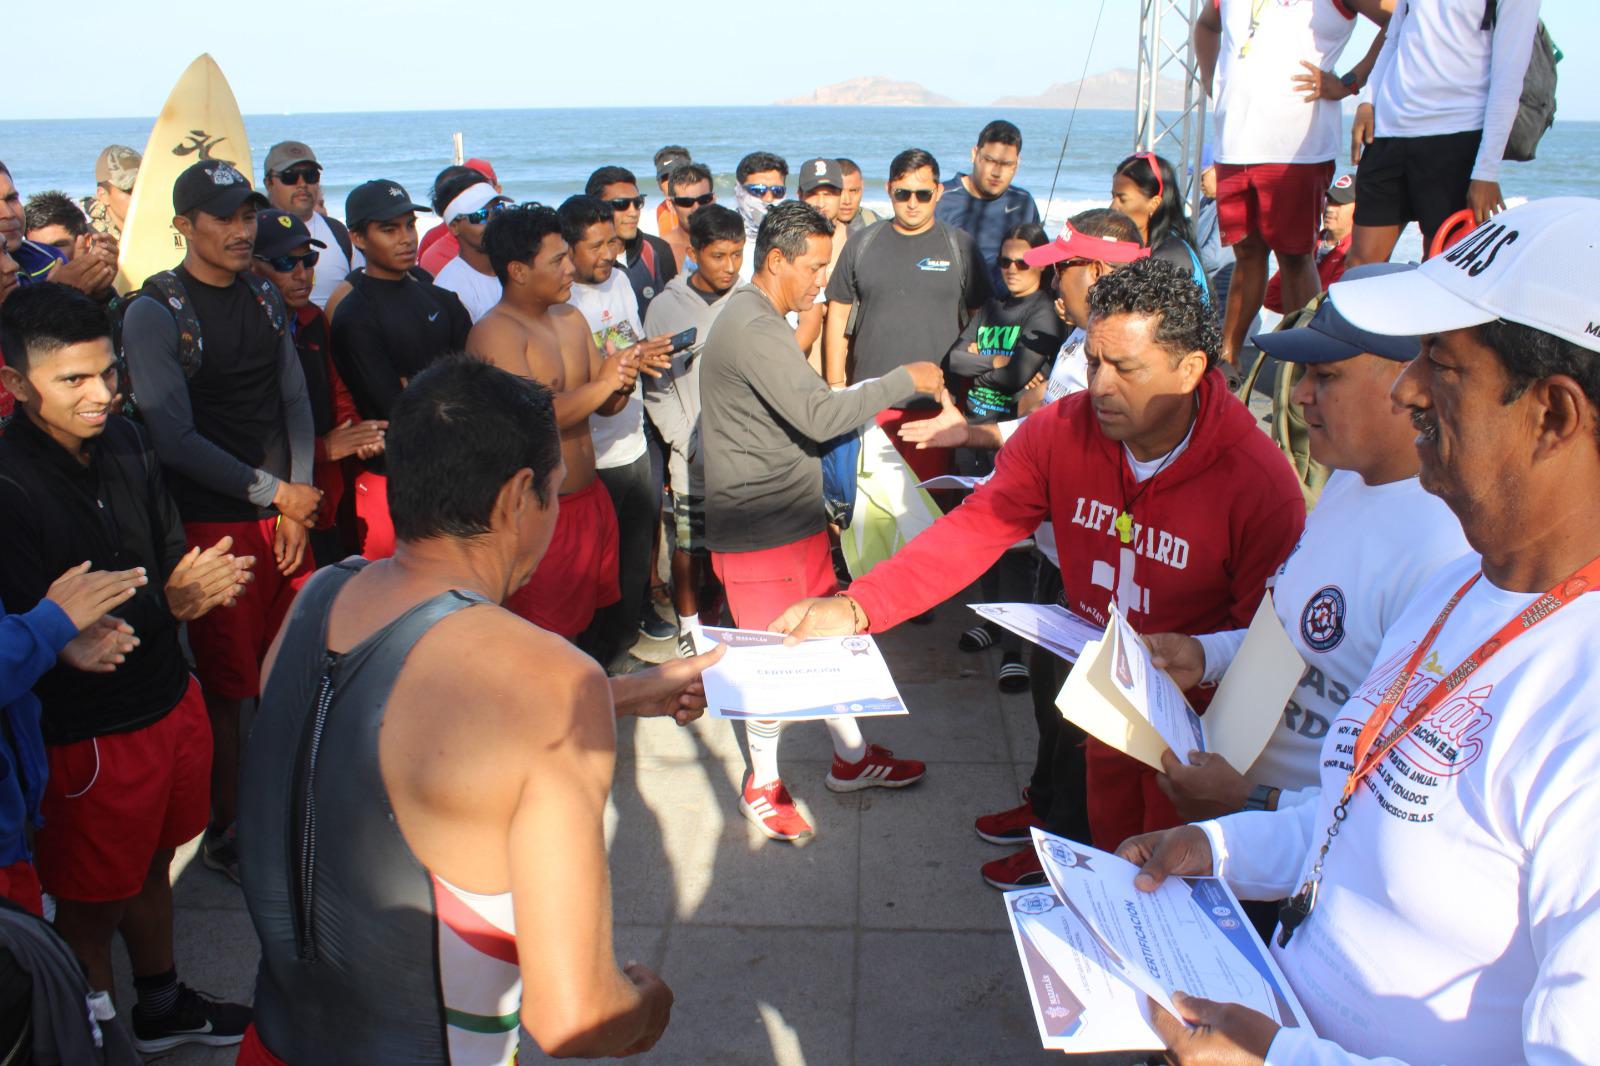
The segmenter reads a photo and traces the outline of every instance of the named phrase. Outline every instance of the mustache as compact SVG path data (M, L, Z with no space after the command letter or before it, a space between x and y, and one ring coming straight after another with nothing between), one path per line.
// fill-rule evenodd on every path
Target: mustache
M1413 425L1424 439L1432 442L1438 439L1438 428L1436 420L1420 409L1413 409L1410 414L1410 419Z

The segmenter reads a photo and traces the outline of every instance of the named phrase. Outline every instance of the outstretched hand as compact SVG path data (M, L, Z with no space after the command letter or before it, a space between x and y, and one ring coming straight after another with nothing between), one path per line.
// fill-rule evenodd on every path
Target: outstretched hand
M652 668L611 678L610 683L615 711L618 716L629 715L637 717L672 717L679 726L686 726L704 713L706 702L701 673L721 660L727 646L719 643L708 652L684 659L676 659Z
M803 599L791 605L767 627L769 631L786 634L785 645L793 645L814 637L848 636L856 634L859 606L846 596L834 596Z
M968 437L966 418L946 393L941 396L941 412L932 418L906 422L899 427L898 434L902 440L915 444L918 450L933 448L952 448L966 446Z

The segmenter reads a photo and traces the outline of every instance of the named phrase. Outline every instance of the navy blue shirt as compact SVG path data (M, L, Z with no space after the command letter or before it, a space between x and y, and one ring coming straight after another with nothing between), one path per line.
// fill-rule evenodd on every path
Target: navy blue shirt
M1034 199L1029 191L1013 185L994 200L984 200L968 193L963 184L964 174L959 173L952 179L943 184L943 193L935 211L936 218L948 225L966 232L972 237L990 273L991 288L995 293L1006 291L996 263L1005 234L1017 226L1041 221Z

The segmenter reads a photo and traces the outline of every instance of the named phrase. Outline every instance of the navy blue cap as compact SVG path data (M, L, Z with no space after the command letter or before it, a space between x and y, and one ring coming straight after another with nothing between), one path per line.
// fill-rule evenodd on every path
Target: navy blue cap
M257 216L257 232L254 244L254 256L267 259L289 254L302 245L308 245L315 248L325 248L326 244L312 236L304 221L289 213L274 209L260 211Z
M1267 354L1286 362L1311 364L1341 361L1366 352L1399 362L1409 362L1420 354L1420 336L1388 336L1360 329L1351 324L1336 308L1332 300L1324 298L1307 326L1282 331L1262 333L1253 338L1254 343ZM1375 263L1352 268L1340 280L1359 280L1415 270L1417 264Z

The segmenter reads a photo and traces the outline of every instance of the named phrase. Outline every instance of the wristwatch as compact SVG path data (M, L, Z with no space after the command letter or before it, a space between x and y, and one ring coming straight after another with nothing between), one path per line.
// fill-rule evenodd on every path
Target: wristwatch
M1357 84L1362 80L1359 79L1356 71L1353 69L1339 78L1340 82L1353 93L1359 92L1362 88L1364 84Z
M1277 809L1277 805L1281 790L1277 788L1258 784L1252 788L1245 802L1244 810L1273 811Z

